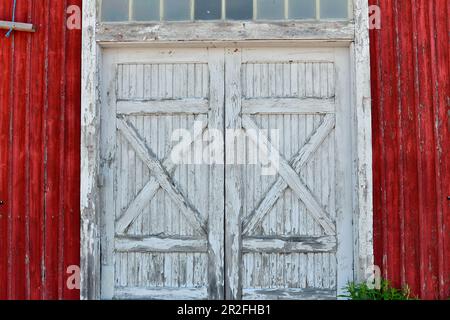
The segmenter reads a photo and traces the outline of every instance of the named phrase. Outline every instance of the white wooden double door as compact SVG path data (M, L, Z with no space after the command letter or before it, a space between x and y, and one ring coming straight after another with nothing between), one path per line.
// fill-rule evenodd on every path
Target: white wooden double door
M108 299L332 299L352 276L352 176L350 124L350 88L348 48L261 47L257 48L236 48L104 49L102 70L101 158L102 258L102 297ZM180 144L173 134L179 128L191 133L191 142ZM228 129L241 129L245 139L238 140L224 132ZM173 159L174 148L191 161L180 163ZM274 174L262 172L276 162ZM195 160L196 148L201 148L203 157ZM219 129L224 135L207 134L211 129ZM212 152L215 161L206 159Z

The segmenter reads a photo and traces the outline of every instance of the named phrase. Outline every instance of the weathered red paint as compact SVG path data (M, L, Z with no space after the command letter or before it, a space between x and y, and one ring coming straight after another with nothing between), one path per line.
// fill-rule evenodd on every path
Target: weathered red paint
M0 31L0 197L6 203L0 207L0 299L79 299L79 290L69 290L65 284L67 278L66 267L79 264L79 217L80 77L81 37L80 30L67 30L65 8L72 4L81 6L81 0L18 0L17 21L35 23L38 32L31 34L16 32L11 39L4 38L5 32ZM369 0L381 7L382 29L371 31L372 88L373 98L374 191L374 222L376 263L383 268L383 274L397 286L408 284L416 295L429 299L450 297L450 201L446 200L450 193L450 66L449 57L450 5L448 0ZM11 20L12 0L1 0L0 5L0 20Z
M16 32L7 40L4 30L0 32L0 187L0 199L6 202L0 208L0 299L79 299L79 290L68 290L66 285L67 275L66 270L69 265L79 265L79 174L80 124L80 97L81 31L66 29L66 7L72 4L81 6L81 0L17 0L16 21L34 23L38 29L35 34ZM11 20L12 0L1 0L0 5L0 20Z
M376 263L382 267L383 273L395 286L409 285L414 293L425 299L450 298L450 201L446 199L450 194L450 114L450 63L449 59L450 5L449 0L369 0L370 4L379 5L382 13L382 29L371 31L372 86L373 101L374 189L374 222Z

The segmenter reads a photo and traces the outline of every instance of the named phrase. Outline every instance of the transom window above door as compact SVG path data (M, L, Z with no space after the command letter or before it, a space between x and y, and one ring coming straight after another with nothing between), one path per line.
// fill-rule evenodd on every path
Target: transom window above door
M144 22L167 21L194 21L217 20L276 20L280 21L287 20L348 20L351 16L351 5L352 1L348 0L101 0L101 20L105 22Z

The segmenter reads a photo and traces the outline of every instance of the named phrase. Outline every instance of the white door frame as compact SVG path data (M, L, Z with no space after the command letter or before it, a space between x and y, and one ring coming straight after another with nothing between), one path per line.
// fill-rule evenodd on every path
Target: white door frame
M353 208L353 246L354 251L353 272L355 281L362 281L366 279L373 261L372 147L371 128L370 62L367 0L353 0L353 20L346 22L304 22L274 23L252 22L227 22L226 28L222 23L166 23L141 25L111 24L99 24L97 0L83 0L82 61L81 150L81 198L80 202L81 216L81 299L101 299L101 281L100 234L102 230L100 215L99 187L103 184L99 175L100 161L100 123L101 87L99 83L102 47L112 46L157 46L194 45L205 46L212 45L231 46L235 43L254 46L262 43L266 46L270 44L297 45L306 43L321 46L328 45L335 46L342 45L350 48L351 62L351 82L353 91L351 104L352 112Z

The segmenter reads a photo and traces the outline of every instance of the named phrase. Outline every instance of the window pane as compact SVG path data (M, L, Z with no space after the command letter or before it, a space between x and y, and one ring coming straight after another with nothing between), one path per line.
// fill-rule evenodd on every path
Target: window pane
M133 5L134 3L133 14L133 19L137 21L160 21L160 0L134 0Z
M258 0L257 7L257 19L278 20L284 19L284 0Z
M128 0L102 0L102 20L111 22L116 21L127 21L128 17L129 5Z
M165 0L164 13L164 20L171 21L182 21L191 20L191 11L190 0Z
M227 19L236 20L252 20L253 18L253 0L226 0L226 17Z
M125 22L129 20L138 21L161 21L221 20L223 17L223 5L225 5L225 19L230 20L253 20L254 18L258 20L280 20L291 19L295 20L308 19L315 19L318 15L317 10L320 10L320 19L349 19L349 0L227 0L108 0L101 0L101 15L102 21L111 22ZM129 3L133 3L131 9ZM162 4L163 8L159 8Z
M348 16L348 0L321 0L320 17L324 19L336 19L347 18Z
M196 0L195 3L195 19L198 20L216 20L221 19L221 13L222 9L221 0Z
M289 3L289 19L314 19L316 16L316 1L314 0L290 0Z

